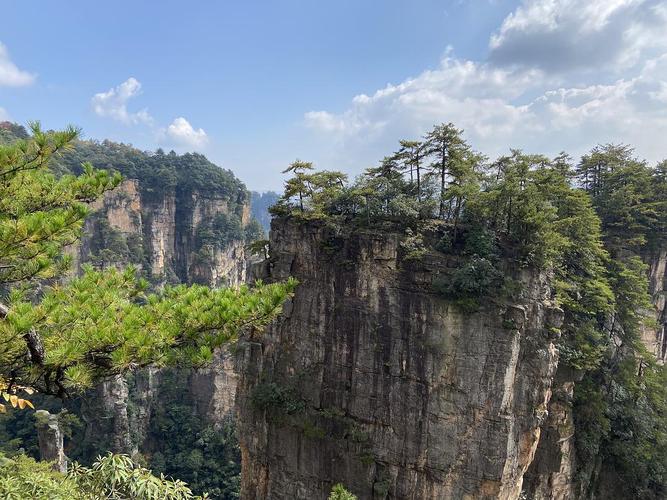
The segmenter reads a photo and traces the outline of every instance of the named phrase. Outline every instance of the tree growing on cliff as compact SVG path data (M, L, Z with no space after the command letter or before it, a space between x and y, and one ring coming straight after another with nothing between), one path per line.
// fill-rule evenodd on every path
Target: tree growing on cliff
M410 181L413 182L416 180L416 189L418 202L421 204L422 196L422 184L421 179L422 175L423 163L427 156L426 145L423 141L401 140L399 152L395 153L395 158L402 162L403 170L410 173Z
M436 126L425 136L425 153L433 159L429 167L433 175L439 179L439 203L438 216L443 219L445 215L447 181L456 165L464 160L464 156L470 149L462 137L463 130L458 129L451 123L442 124Z
M290 173L294 175L286 183L284 196L288 199L294 196L298 196L300 210L304 213L304 198L309 191L310 178L306 172L313 170L313 166L311 162L305 162L297 159L289 165L287 169L283 170L283 173Z

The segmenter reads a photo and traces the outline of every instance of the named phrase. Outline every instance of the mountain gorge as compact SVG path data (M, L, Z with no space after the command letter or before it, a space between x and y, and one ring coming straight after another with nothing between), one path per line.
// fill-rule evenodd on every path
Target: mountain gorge
M78 267L86 264L123 267L132 264L157 288L166 283L199 283L214 287L226 286L237 287L246 281L246 270L251 256L246 254L246 243L262 237L261 226L251 217L250 196L245 187L231 172L220 169L200 155L146 154L121 144L85 142L78 144L73 154L64 155L58 166L72 172L84 160L120 171L126 177L122 184L93 205L94 213L87 219L81 244L74 250ZM223 499L233 494L240 469L234 433L234 403L236 379L230 352L220 351L209 367L201 370L157 370L150 368L127 377L116 377L103 383L84 399L80 412L85 425L85 456L92 457L102 449L143 457L152 468L185 479L198 490L204 489Z
M245 282L249 262L256 258L246 252L246 244L264 236L260 224L251 215L250 194L236 177L197 154L147 153L127 145L109 142L79 141L73 149L55 160L51 166L59 175L82 172L82 163L91 162L96 168L109 168L122 173L124 179L118 187L90 205L92 212L85 222L82 241L68 250L73 259L73 271L79 274L86 265L101 268L134 266L153 288L180 283L199 283L214 287L228 286L236 287ZM66 443L68 457L88 463L105 450L128 454L143 461L154 470L187 480L197 490L205 489L217 498L233 498L238 488L240 468L233 411L237 377L230 352L220 351L208 368L197 370L159 370L152 368L137 371L128 377L112 377L84 395L65 404L67 410L79 419ZM20 429L27 439L10 445L35 450L35 439L30 434L31 422L9 420L4 427ZM21 127L2 128L8 141L28 134ZM58 401L48 401L43 405L57 412L62 406Z
M223 499L325 499L339 483L360 499L658 499L667 494L666 390L667 320L667 177L664 163L655 168L635 159L630 148L609 145L596 148L576 165L563 156L552 159L516 151L489 164L469 148L452 125L442 125L431 133L449 148L427 168L416 143L403 142L401 151L351 184L340 171L314 171L309 163L294 162L284 195L249 193L240 181L199 154L151 153L113 142L81 141L51 164L57 174L80 173L85 163L122 172L124 181L92 204L81 242L69 248L75 275L85 269L134 266L152 290L181 282L231 288L259 281L277 284L293 277L300 283L278 317L265 330L244 332L237 341L215 353L212 362L203 368L143 368L109 377L81 396L62 402L50 397L35 401L58 416L69 457L88 463L105 451L125 453L157 472L187 481L195 491ZM0 415L4 453L38 453L33 421L23 413ZM3 140L23 132L0 126ZM259 239L263 249L256 255L249 244ZM263 225L271 228L266 247Z

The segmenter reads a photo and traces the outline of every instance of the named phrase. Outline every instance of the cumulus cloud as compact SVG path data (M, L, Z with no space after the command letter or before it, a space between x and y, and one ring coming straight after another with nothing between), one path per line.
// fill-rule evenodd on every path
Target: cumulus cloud
M141 83L136 79L131 77L119 85L108 90L108 91L95 94L91 100L93 109L96 114L103 117L109 117L126 124L153 124L153 119L146 109L141 110L137 112L129 112L127 108L127 102L141 93Z
M166 128L166 137L177 146L182 146L194 148L200 148L204 146L208 143L208 137L206 133L202 128L196 129L183 117L179 117L174 119L172 123Z
M35 79L35 75L19 69L12 61L10 58L8 50L4 44L0 43L0 86L10 86L17 87L29 85L33 83Z
M320 135L329 148L327 160L346 166L345 157L359 158L364 164L377 160L397 146L398 138L419 138L435 123L451 121L465 130L465 135L473 146L492 157L506 153L511 146L553 155L564 149L577 156L600 142L627 142L637 147L638 153L653 161L665 158L664 138L667 128L667 45L664 33L652 40L640 33L640 26L652 30L667 19L666 3L643 0L592 0L584 4L570 0L525 0L503 23L490 40L490 58L484 62L458 59L449 50L438 66L400 83L388 85L369 95L363 94L354 97L347 108L339 112L328 110L311 111L303 116L305 125ZM596 58L607 50L612 60L626 63L621 71L610 71L583 78L574 78L556 70L562 64L570 68ZM543 61L549 53L557 60Z
M466 129L468 137L494 144L494 149L501 148L516 130L536 126L536 118L530 109L529 103L521 103L521 97L543 79L540 71L496 68L490 65L457 59L448 55L442 61L438 68L426 71L399 84L387 86L370 95L362 94L354 97L349 108L338 114L325 111L308 112L305 116L305 124L312 129L324 133L329 140L333 138L347 150L354 150L376 143L378 148L393 148L398 138L420 136L433 124L443 121L452 121L458 126Z
M130 77L123 83L104 92L95 94L91 100L93 110L97 115L110 118L128 125L134 125L141 124L147 126L152 132L157 142L165 146L179 148L198 149L204 147L208 142L208 136L202 128L195 129L185 117L177 117L166 127L157 125L154 118L145 109L135 112L128 111L127 102L141 94L142 85L137 79Z
M491 62L498 65L519 65L529 67L539 67L548 71L599 70L605 68L624 68L640 63L643 58L656 56L667 48L667 32L664 28L667 21L667 0L588 0L584 2L577 0L523 0L522 4L504 20L498 31L491 36L489 44Z
M4 108L0 107L0 121L10 121L10 117L8 113Z

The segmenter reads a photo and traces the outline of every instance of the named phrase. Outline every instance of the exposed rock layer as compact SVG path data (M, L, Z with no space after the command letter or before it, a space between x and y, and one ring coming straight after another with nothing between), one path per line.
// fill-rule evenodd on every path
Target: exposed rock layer
M577 484L577 470L581 464L577 463L575 446L573 396L575 384L580 380L580 374L563 366L559 366L553 386L553 395L548 407L548 417L545 423L535 459L528 472L524 492L526 498L533 500L571 500L583 497L606 499L623 498L622 488L617 488L619 479L612 471L599 464L588 469L595 469L594 478L589 478ZM648 351L654 353L659 362L664 363L667 356L667 310L666 306L667 288L667 248L643 254L643 259L649 270L649 292L652 298L653 310L646 312L657 321L642 328L641 339Z
M40 455L41 460L49 462L53 462L53 469L60 472L65 473L67 469L67 459L64 452L63 437L63 433L60 427L57 415L54 415L45 410L37 410L35 413Z
M243 467L242 498L249 500L291 498L325 499L333 483L342 482L361 499L392 498L402 499L519 498L524 474L532 460L540 437L540 425L545 415L557 362L553 332L562 320L562 312L551 304L546 276L529 271L513 276L523 284L522 296L513 302L485 303L477 313L466 313L433 293L431 282L457 264L443 254L433 255L416 264L402 261L398 236L358 232L338 239L322 226L297 224L286 220L274 220L271 238L272 259L259 274L273 281L295 276L301 283L285 314L259 341L240 345L238 361L242 372L237 395Z
M236 213L244 226L250 219L249 205L232 205L227 197L193 192L185 193L169 190L162 192L149 192L142 190L138 180L129 179L93 205L94 215L87 220L82 243L74 252L77 263L91 262L105 266L114 265L123 267L133 262L159 286L166 282L201 283L211 286L237 286L245 281L246 267L245 243L240 239L221 245L213 245L203 248L197 243L197 232L201 224L211 220L219 214ZM81 414L86 423L86 440L94 454L107 449L116 452L135 454L143 449L152 412L161 383L159 370L150 369L135 373L130 383L126 378L116 377L99 384L84 401ZM203 371L183 371L196 406L194 412L213 426L228 418L233 409L236 379L229 353L219 352L211 366ZM136 261L137 253L144 256Z

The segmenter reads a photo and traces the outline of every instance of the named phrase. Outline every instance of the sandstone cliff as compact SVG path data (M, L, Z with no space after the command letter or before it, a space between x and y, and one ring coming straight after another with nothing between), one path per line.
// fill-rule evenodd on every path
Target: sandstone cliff
M219 216L237 216L241 226L245 226L251 221L248 202L232 205L227 196L192 191L183 193L172 189L156 194L142 194L139 180L128 179L93 205L94 213L87 221L84 230L84 236L76 256L79 263L90 262L101 265L125 265L133 263L139 266L143 272L157 283L166 281L188 283L198 282L213 286L236 286L245 281L246 264L245 247L242 235L220 244L198 241L198 232Z
M131 263L157 287L167 283L200 283L212 286L237 286L246 280L247 260L242 230L250 221L249 198L238 201L223 189L200 192L196 190L146 186L138 179L128 179L92 206L94 211L85 224L83 241L73 252L78 268L87 263L100 266L126 266ZM85 443L90 457L107 450L133 454L159 449L159 443L147 443L152 414L162 387L161 371L150 369L134 374L130 379L117 377L101 384L83 399L81 414L86 424ZM186 384L197 418L208 424L217 425L231 417L237 380L228 353L219 352L212 366L204 370L180 372L177 376ZM240 224L226 236L222 227L222 242L207 236L220 218Z
M597 498L601 499L624 498L618 487L618 479L613 472L605 469L603 463L596 466L595 477L578 476L577 471L582 464L577 463L575 445L575 430L573 400L575 384L580 380L581 374L561 364L557 370L552 389L553 394L548 406L548 416L543 426L542 435L534 460L526 475L526 483L523 488L526 498L533 500L571 500L579 498ZM659 362L664 363L667 355L667 340L665 336L667 328L667 250L660 249L645 253L642 257L649 270L649 290L654 308L646 313L656 321L642 329L641 340L648 350L655 355Z
M525 472L532 461L540 436L557 362L554 333L562 320L561 311L551 304L547 277L527 271L513 275L524 287L517 300L486 304L476 313L465 313L433 292L431 282L457 264L447 256L435 253L417 264L403 260L398 235L357 231L340 238L317 224L301 225L285 220L273 220L270 261L261 265L258 276L277 281L294 275L301 283L291 304L285 308L285 314L262 338L239 345L238 355L241 377L237 395L243 468L242 491L243 499L326 498L333 483L342 482L361 499L519 498Z

